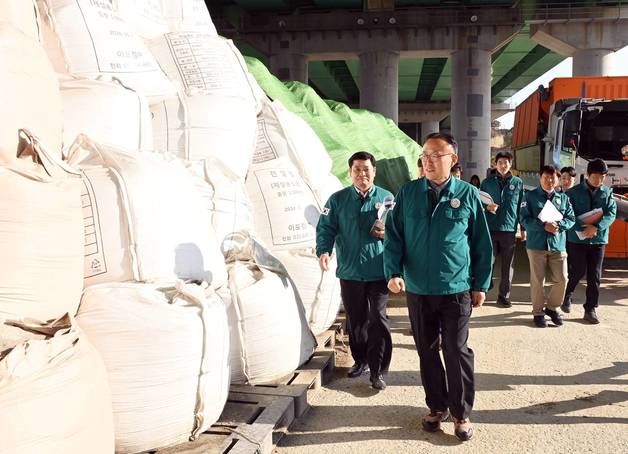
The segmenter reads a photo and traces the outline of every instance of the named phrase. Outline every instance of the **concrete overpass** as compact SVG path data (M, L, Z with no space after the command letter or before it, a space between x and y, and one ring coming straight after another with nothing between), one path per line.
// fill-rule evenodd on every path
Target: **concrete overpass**
M502 102L570 55L574 58L574 75L604 75L608 72L613 53L628 44L628 2L586 1L558 2L554 1L460 0L209 0L210 12L221 34L235 39L242 52L262 59L276 76L283 80L298 80L309 84L323 96L379 112L393 119L418 140L427 133L437 130L441 121L447 117L452 131L459 141L463 166L475 173L489 166L491 112L510 108Z

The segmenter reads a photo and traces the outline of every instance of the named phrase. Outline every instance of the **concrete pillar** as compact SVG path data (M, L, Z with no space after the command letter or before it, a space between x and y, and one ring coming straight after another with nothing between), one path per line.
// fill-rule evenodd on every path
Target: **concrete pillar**
M409 123L407 122L405 123L399 123L398 125L400 130L404 132L407 135L413 140L418 143L420 139L419 130L419 123L413 122Z
M396 123L398 122L398 112L399 108L398 95L398 85L399 79L398 75L399 53L382 50L376 51L367 51L359 54L360 68L360 107L369 110L379 113L391 119Z
M585 49L581 50L578 50L574 53L572 66L573 70L573 76L607 76L612 73L613 67L614 52L612 50L602 49Z
M440 126L439 121L425 121L421 122L421 144L425 143L425 139L427 135L432 133L439 132Z
M298 81L307 84L308 82L308 67L307 56L303 54L297 53L281 52L281 53L270 55L270 70L277 78L283 81Z
M491 107L491 51L477 48L463 48L452 53L451 120L452 133L459 145L459 158L465 174L469 176L476 174L482 179L490 165Z

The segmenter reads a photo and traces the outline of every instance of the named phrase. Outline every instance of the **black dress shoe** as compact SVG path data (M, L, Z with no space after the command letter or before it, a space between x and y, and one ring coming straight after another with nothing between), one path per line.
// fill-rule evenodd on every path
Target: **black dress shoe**
M572 301L572 296L567 294L566 294L563 301L562 305L560 306L561 310L565 313L570 313L571 309Z
M561 315L555 310L551 310L547 308L544 309L545 314L549 316L552 322L553 323L557 326L559 326L563 325L563 321Z
M447 420L450 415L448 410L439 411L431 410L429 414L425 415L422 419L421 423L424 430L431 432L435 432L440 430L441 423Z
M371 387L377 390L383 390L386 388L386 384L383 378L382 374L379 374L375 376L371 376Z
M591 324L599 324L600 322L597 316L595 309L593 309L589 311L585 311L584 317L583 317L585 321L589 322Z
M473 436L474 432L469 419L463 420L454 420L454 433L457 438L462 441L466 441L470 440Z
M548 326L547 325L544 315L538 315L534 316L534 325L540 328L544 328Z
M508 299L500 297L497 300L496 304L498 307L507 308L512 307L512 306L511 302Z
M351 368L347 374L348 377L353 378L358 377L365 373L369 372L369 368L367 364L365 364L355 363Z

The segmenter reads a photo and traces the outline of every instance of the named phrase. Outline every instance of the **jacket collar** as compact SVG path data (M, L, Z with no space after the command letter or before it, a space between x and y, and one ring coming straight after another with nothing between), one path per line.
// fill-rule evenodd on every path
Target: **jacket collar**
M538 186L535 191L536 191L538 196L543 198L546 199L547 199L547 192L540 186ZM551 193L550 198L551 199L558 194L559 194L559 192L555 190Z
M450 175L450 179L446 186L441 190L441 196L444 194L452 195L456 192L457 187L461 183L454 177ZM421 192L425 192L430 191L431 187L427 178L423 176L419 181L419 188Z
M352 195L352 198L357 199L361 199L363 198L361 194L357 188L352 184L350 188L349 188ZM369 190L367 193L367 197L365 198L369 198L372 197L376 187L374 184Z

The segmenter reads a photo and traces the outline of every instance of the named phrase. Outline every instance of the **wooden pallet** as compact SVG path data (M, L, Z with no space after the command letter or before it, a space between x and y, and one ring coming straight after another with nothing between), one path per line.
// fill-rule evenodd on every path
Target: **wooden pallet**
M231 385L231 391L255 395L291 397L294 402L296 417L300 417L306 413L310 406L309 404L311 392L318 389L332 380L335 363L335 354L333 350L327 349L322 349L314 352L310 359L291 374L273 383L258 385Z
M318 346L316 350L320 350L329 349L334 350L336 343L336 337L341 331L341 323L335 323L329 329L322 333L316 336L316 340Z
M274 447L295 419L294 402L293 398L282 396L270 396L246 394L231 391L220 419L208 430L200 435L197 440L169 448L151 452L157 454L271 454Z

